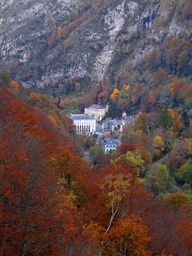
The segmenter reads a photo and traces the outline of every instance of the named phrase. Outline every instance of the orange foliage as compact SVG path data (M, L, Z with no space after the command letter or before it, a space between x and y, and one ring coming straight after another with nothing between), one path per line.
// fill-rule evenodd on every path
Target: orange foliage
M116 87L110 97L112 100L116 100L119 95L120 92Z
M86 188L86 184L91 184L87 180L89 175L87 173L88 168L76 154L69 142L56 130L47 117L37 110L18 100L8 90L4 89L0 91L0 121L1 125L0 148L0 192L1 196L0 213L1 217L0 240L3 241L1 248L2 255L34 255L38 254L49 255L59 255L64 254L68 255L69 251L77 249L74 242L73 248L70 248L71 241L76 239L80 231L76 204L78 204L87 198L83 195ZM79 195L85 199L78 200Z
M182 192L176 192L178 193L174 193L167 196L164 200L166 203L166 204L170 205L174 208L178 210L178 209L182 208L187 209L192 209L192 204L187 196L187 195Z
M173 132L179 132L182 126L182 123L178 113L171 108L170 108L167 110L168 114L168 115L172 121L172 128Z
M86 232L89 232L89 245L85 254L90 256L94 254L95 250L101 255L105 256L110 255L125 255L119 252L126 252L126 255L141 255L146 256L151 254L147 248L148 243L150 240L147 227L140 222L142 221L133 214L137 214L146 203L144 199L149 197L138 184L138 181L136 171L132 165L127 161L125 157L120 157L115 161L99 171L97 171L97 176L94 180L98 183L99 189L94 199L94 204L92 204L92 217L88 216L95 222L91 222L89 226L86 228ZM120 217L124 215L124 218Z
M20 91L21 86L18 81L14 80L13 79L9 85L10 88L12 88L12 92L17 95L19 94L19 89Z
M57 128L58 128L58 124L56 118L52 115L48 115L48 118L51 123L51 125L52 123L54 127Z
M137 256L137 255L144 256L148 256L152 254L146 248L146 246L150 240L148 233L147 227L145 225L141 224L139 219L135 217L130 217L123 219L119 219L115 227L112 227L111 231L103 237L104 241L110 245L106 246L104 250L103 255L118 255L118 251L122 251L124 255L128 255Z
M19 89L20 87L19 82L15 80L12 80L10 84L10 87L15 89Z
M175 98L179 98L184 99L187 97L191 96L192 94L192 88L190 84L181 80L177 79L175 79L169 84L168 88L170 92Z
M182 123L178 115L175 120L173 122L173 126L172 127L174 132L179 132L182 127Z

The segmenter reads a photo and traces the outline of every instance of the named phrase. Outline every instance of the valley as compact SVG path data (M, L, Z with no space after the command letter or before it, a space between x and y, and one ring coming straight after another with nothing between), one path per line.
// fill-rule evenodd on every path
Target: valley
M192 64L192 0L78 0L1 0L0 5L0 256L7 256L188 256L192 256Z

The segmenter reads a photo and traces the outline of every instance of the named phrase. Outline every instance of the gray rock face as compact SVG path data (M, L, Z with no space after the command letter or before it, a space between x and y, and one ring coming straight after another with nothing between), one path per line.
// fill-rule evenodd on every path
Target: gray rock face
M161 5L159 0L110 0L110 5L106 8L100 8L97 12L90 8L86 10L83 9L84 1L80 0L1 0L0 7L0 66L11 66L15 74L16 78L21 80L27 86L45 87L56 85L66 78L71 78L77 80L92 80L101 81L106 74L110 73L110 66L115 64L117 71L121 65L121 61L116 62L114 58L120 43L119 36L127 36L140 33L147 30L149 41L148 46L135 46L134 54L128 56L132 65L137 65L141 60L145 54L153 49L155 43L160 43L165 35L180 35L190 32L190 28L182 27L175 20L173 12L170 18L169 3ZM48 44L49 38L55 34L58 27L63 27L66 22L73 16L86 11L90 16L71 30L67 39L57 38L53 45ZM171 18L169 19L167 28L156 25L158 20Z
M82 4L82 0L2 0L0 4L0 52L1 64L5 63L14 67L16 62L20 63L22 67L17 69L17 77L22 80L24 79L26 83L35 84L43 78L46 71L45 65L50 64L45 60L50 54L48 47L48 39L52 32L54 26L63 24L67 18L76 13ZM50 76L56 77L60 70L50 70ZM25 77L24 73L27 71L31 73L28 67L31 68L34 74L29 74L29 77Z

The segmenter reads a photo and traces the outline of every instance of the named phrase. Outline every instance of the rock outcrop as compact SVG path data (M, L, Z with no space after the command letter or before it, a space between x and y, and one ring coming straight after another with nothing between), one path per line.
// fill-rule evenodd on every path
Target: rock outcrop
M23 82L28 88L32 86L41 88L58 85L64 79L69 78L86 82L92 80L101 81L106 74L110 75L120 69L125 61L130 63L133 67L140 63L145 54L151 52L155 46L161 43L166 35L177 36L185 36L190 37L191 19L184 23L179 23L177 17L178 15L177 8L183 4L175 0L170 1L150 0L109 0L107 4L101 2L100 6L93 8L93 5L84 4L89 1L75 0L17 0L16 2L12 0L2 0L0 4L0 66L11 66L14 76ZM66 26L70 27L67 36L60 35L59 31L63 32ZM142 33L145 33L146 42L142 44L139 42Z

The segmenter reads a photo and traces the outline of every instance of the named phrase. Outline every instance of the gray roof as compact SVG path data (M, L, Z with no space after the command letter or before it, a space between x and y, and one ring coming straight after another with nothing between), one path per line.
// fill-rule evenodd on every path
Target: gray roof
M122 125L122 120L114 119L113 119L110 121L112 125Z
M116 139L105 139L104 141L104 145L114 145L118 146L120 143L120 141Z
M128 122L132 122L136 119L138 115L130 115L132 116L128 116L123 119Z
M98 104L93 104L88 108L101 109L105 109L107 107L103 106L102 106Z
M70 118L73 120L95 120L94 116L93 115L79 114L70 114Z

